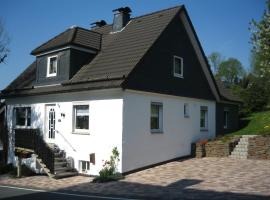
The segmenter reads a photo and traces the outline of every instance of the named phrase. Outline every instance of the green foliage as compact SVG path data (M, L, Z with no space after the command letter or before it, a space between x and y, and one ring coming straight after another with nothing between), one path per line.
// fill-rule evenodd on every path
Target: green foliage
M230 86L234 84L238 84L245 74L245 71L240 61L234 58L230 58L226 60L225 60L220 63L216 77L217 79L222 80L229 84Z
M211 53L208 57L209 62L211 67L211 69L214 75L216 75L218 71L220 65L223 60L223 59L220 53L218 52L215 52Z
M99 176L94 179L93 182L102 182L115 181L123 178L123 176L119 173L117 171L117 167L119 160L120 162L119 156L119 152L115 146L112 151L112 155L110 156L110 160L108 161L106 160L103 165L103 169L100 170L99 175Z
M239 130L233 133L229 134L230 135L256 135L254 134L261 135L270 134L270 112L269 110L267 111L254 113L252 114L248 117L242 119L249 123L246 126Z
M267 7L263 14L262 19L258 22L257 22L253 19L250 24L251 38L251 43L253 47L252 51L253 55L253 61L254 66L253 69L255 74L261 77L270 77L270 1L267 1Z
M247 114L252 112L261 111L265 110L269 101L269 88L265 87L265 82L266 82L265 78L252 77L246 88L244 88L240 91L240 95L243 100L242 112L246 113Z

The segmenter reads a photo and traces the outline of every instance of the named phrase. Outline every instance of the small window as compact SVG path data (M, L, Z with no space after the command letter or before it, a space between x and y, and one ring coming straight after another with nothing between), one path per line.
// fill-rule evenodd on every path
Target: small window
M90 163L91 162L87 161L80 160L79 163L79 167L80 173L88 173L90 169Z
M227 108L225 108L223 114L224 115L223 118L224 122L223 122L225 130L227 127L228 129L228 116L229 112Z
M47 66L47 77L49 77L56 76L57 74L57 56L51 56L53 57L48 57Z
M18 107L20 108L15 108L15 122L17 127L30 127L31 125L31 108L29 107Z
M183 78L183 58L175 56L174 57L174 76L176 77Z
M208 126L208 108L205 106L201 106L200 113L200 126L201 130L207 130Z
M77 131L85 131L89 130L89 105L74 105L74 130Z
M163 116L162 117L163 113L163 105L160 103L151 103L151 132L162 132L162 122L163 124L162 120Z
M189 117L189 105L190 104L186 103L184 105L184 117L187 118Z

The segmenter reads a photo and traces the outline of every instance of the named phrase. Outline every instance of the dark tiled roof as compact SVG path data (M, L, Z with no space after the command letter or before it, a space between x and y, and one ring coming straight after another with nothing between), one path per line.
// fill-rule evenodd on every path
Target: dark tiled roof
M111 29L110 25L94 30L103 34L102 48L98 55L88 64L82 67L74 76L70 81L70 83L74 83L82 81L94 80L99 79L121 77L128 75L147 51L157 39L173 18L180 10L181 6L180 6L138 17L132 19L121 32L114 33L110 33Z
M79 27L73 27L75 28L70 28L56 36L50 40L44 43L32 51L31 54L34 55L47 51L62 47L68 45L74 45L82 47L91 49L100 50L101 40L101 35L100 33L89 30Z
M20 75L5 88L5 90L16 90L25 88L29 88L33 86L36 78L36 61L35 61L25 69Z
M234 101L238 102L242 102L242 100L240 98L233 94L231 89L225 87L224 83L222 81L216 80L217 85L221 96L223 99L224 100Z

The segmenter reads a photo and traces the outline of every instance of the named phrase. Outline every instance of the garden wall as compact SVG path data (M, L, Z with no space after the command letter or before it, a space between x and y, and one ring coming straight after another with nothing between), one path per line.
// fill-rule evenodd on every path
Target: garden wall
M248 159L270 159L270 136L258 136L250 138L249 137L248 155Z

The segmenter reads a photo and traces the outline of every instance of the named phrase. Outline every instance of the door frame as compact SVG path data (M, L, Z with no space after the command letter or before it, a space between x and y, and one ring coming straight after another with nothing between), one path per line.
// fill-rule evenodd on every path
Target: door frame
M46 142L51 143L55 143L56 131L56 122L57 124L56 115L56 106L57 108L56 104L46 104L45 107L45 120L44 131L45 135L44 133L45 138L44 138ZM54 124L55 122L54 127L54 138L49 138L49 130L48 126L49 120L49 112L48 114L50 108L54 108L55 116L54 115L55 119Z

